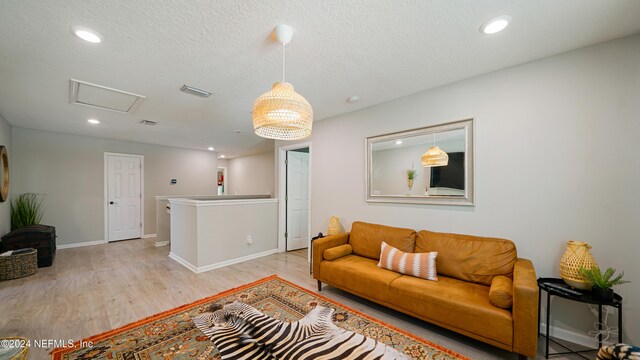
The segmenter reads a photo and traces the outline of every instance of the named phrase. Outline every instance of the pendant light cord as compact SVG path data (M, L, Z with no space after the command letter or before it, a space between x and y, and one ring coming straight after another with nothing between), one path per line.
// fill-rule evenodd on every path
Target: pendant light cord
M282 62L282 83L285 83L285 49L286 45L287 44L283 43L282 50L283 55Z

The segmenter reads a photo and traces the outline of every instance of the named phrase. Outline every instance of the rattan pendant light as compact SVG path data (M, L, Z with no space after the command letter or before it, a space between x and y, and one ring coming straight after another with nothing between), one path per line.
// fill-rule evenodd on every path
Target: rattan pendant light
M449 157L447 153L439 148L439 147L435 145L435 134L433 135L434 141L434 145L428 149L428 151L423 154L421 158L421 163L423 167L430 167L447 166Z
M253 106L252 117L255 133L259 136L266 138L280 140L298 140L308 137L312 133L313 111L308 101L294 90L293 86L285 81L285 48L293 36L293 29L287 25L279 25L273 30L277 40L282 43L283 57L282 82L276 82L271 90L258 97Z

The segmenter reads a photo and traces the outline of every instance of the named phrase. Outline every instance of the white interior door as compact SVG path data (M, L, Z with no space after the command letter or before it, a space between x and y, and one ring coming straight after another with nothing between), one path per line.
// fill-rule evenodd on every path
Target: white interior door
M108 241L114 241L126 239L140 238L142 234L141 210L142 206L141 183L141 156L113 155L107 155L107 190L108 216L107 220L108 234Z
M286 251L308 248L309 237L308 230L309 204L309 154L304 152L292 151L287 151L287 189L286 200L287 216L286 223L287 227L286 236Z

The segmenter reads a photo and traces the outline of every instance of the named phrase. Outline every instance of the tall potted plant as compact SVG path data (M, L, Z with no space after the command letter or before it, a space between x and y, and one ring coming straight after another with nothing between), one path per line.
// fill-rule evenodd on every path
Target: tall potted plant
M613 301L614 295L613 286L628 283L629 281L622 280L624 273L624 271L614 277L616 270L609 267L603 274L598 266L594 266L589 269L581 267L579 271L581 275L587 279L592 284L592 295L595 300L606 301Z
M42 218L43 214L42 212L43 204L42 194L30 193L21 193L11 201L11 229L13 230L30 225L39 224Z
M24 193L14 197L11 203L10 211L11 215L11 231L3 236L0 242L0 252L29 248L35 248L37 251L37 259L38 267L51 266L55 257L56 245L56 232L54 226L44 225L40 224L43 214L43 194L29 193Z

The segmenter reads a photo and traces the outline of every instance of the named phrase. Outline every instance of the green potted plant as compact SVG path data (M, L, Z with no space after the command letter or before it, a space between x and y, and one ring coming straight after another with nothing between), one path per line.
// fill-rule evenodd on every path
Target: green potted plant
M30 225L39 224L43 216L42 209L43 201L42 194L30 193L21 193L12 200L10 212L11 212L11 229L13 230Z
M589 269L582 267L579 270L580 274L590 282L592 286L592 295L595 300L606 301L613 301L614 293L612 288L613 286L628 283L629 281L622 280L624 273L624 271L614 277L616 270L612 268L608 268L603 274L599 267L595 266Z
M10 206L11 231L3 236L0 245L0 251L13 250L25 248L33 248L37 250L37 263L39 267L51 266L55 257L56 245L56 236L55 227L41 224L44 209L43 202L45 194L29 193L23 193L12 197Z
M407 170L406 172L407 176L409 190L411 190L413 185L414 180L417 174L417 170L414 170L412 165L412 168Z

